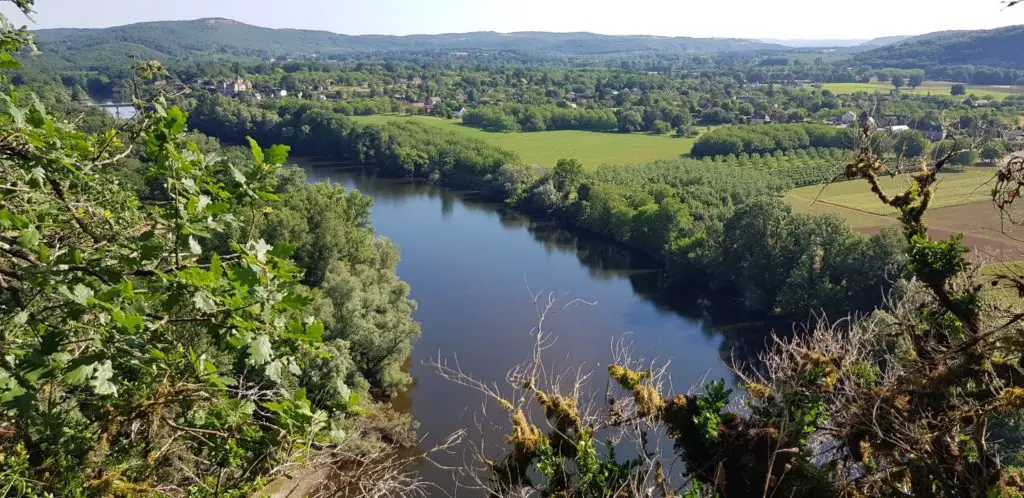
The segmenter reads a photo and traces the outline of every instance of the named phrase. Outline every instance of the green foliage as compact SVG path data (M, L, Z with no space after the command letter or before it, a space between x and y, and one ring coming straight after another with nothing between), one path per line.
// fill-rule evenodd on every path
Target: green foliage
M346 437L346 429L369 402L361 401L370 385L384 395L399 392L410 379L400 370L418 333L406 287L394 274L398 250L369 230L369 199L334 187L308 187L303 176L280 170L290 151L287 146L258 147L256 140L243 136L249 151L221 150L215 141L185 133L187 114L159 99L138 106L146 111L116 131L97 126L94 135L51 115L33 95L7 89L1 96L0 128L8 139L0 149L0 347L0 477L0 495L133 496L164 494L170 489L193 495L246 496L255 492L287 466L308 461L339 443L357 449L362 443Z
M580 162L574 159L560 159L552 173L552 179L555 189L562 194L564 201L571 202L576 196L577 190L583 182L585 177L583 166Z
M5 281L1 302L4 359L0 367L0 411L13 435L0 443L0 455L28 455L31 467L0 467L17 482L32 483L29 493L137 494L154 492L152 482L183 487L216 485L224 493L244 493L331 430L330 413L311 408L302 391L287 389L288 377L302 374L305 354L327 354L322 345L323 325L310 317L298 267L286 259L288 251L255 238L230 236L244 221L234 213L240 206L275 201L275 175L286 154L286 148L254 149L248 164L231 164L207 157L184 137L185 113L156 101L136 129L144 155L144 177L162 183L165 198L158 202L138 201L131 191L109 188L119 180L111 164L122 145L114 134L88 135L50 117L38 102L8 93L1 125L12 140L3 150L3 231L0 249L8 258L2 265ZM211 253L215 238L227 235L227 250Z
M1007 146L1005 142L1001 140L993 140L984 144L980 151L980 158L991 164L994 164L1001 159L1007 154Z
M728 405L732 390L726 388L724 380L717 380L709 383L705 388L705 392L696 397L697 408L694 420L700 437L708 441L717 441L719 437L719 427L722 422L722 411Z
M562 108L554 106L530 106L519 104L508 104L500 106L484 106L476 108L464 115L462 119L464 124L492 131L512 132L517 131L532 132L548 130L571 130L608 131L616 129L617 123L614 111L606 109L584 109Z
M772 153L776 151L788 151L813 147L854 149L858 143L856 130L845 128L836 128L824 125L798 125L754 125L717 128L701 136L693 147L692 156L700 158L709 156Z
M930 145L930 141L919 132L915 130L905 130L896 134L894 144L894 152L900 157L910 159L924 157Z

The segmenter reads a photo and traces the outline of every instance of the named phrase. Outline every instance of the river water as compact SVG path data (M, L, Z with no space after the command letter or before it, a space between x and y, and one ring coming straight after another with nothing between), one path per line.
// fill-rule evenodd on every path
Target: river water
M379 179L356 170L306 163L304 167L311 182L332 181L374 197L371 222L377 234L390 238L402 249L398 273L411 287L411 296L419 303L415 317L422 325L422 337L415 345L410 367L415 381L407 393L395 401L397 407L412 414L419 423L423 446L428 448L459 428L475 427L474 415L480 414L485 397L472 390L441 378L428 363L435 358L457 359L464 371L485 382L497 382L507 393L506 372L530 355L531 329L536 323L536 311L529 292L555 292L564 304L577 298L597 304L571 307L549 318L545 327L558 337L545 358L558 369L581 365L595 371L595 388L603 390L613 341L626 336L639 356L671 362L669 369L677 391L684 391L705 377L713 379L730 377L721 359L732 354L735 342L712 330L698 313L688 312L655 291L659 272L654 264L611 243L561 229L550 222L532 220L494 204L480 203L454 191L405 180ZM452 484L448 473L424 466L423 473L450 490ZM443 463L452 464L462 460L462 454L438 456ZM487 412L502 417L493 404Z

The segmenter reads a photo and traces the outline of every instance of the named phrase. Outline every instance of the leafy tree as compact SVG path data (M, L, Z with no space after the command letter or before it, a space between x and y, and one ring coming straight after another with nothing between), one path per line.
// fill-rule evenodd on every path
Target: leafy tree
M998 140L993 140L986 143L981 149L980 154L980 158L984 160L990 164L994 164L1001 159L1007 154L1007 150L1005 142Z
M560 159L552 172L552 180L554 188L561 193L564 201L570 201L575 198L578 189L585 179L585 174L583 166L577 159Z
M660 120L656 120L651 127L650 132L656 134L664 134L669 133L672 129L669 124L665 122Z
M951 86L951 95L956 96L966 95L967 92L966 85L958 83Z
M919 132L915 130L905 130L898 133L895 138L894 147L895 153L904 158L916 158L923 157L927 151L930 145L930 141Z
M915 89L923 84L924 80L923 75L919 74L911 74L908 81L909 85L912 89Z
M640 131L642 128L643 119L639 111L634 109L623 109L617 112L618 131L625 133Z
M905 86L906 82L905 78L901 75L897 75L892 77L891 82L892 84L897 90Z

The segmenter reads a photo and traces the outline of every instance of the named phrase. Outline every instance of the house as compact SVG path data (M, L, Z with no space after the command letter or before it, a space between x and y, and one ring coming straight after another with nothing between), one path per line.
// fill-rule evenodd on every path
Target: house
M569 108L576 109L578 108L578 105L574 102L569 102L568 105Z
M857 114L851 111L849 111L841 116L840 120L842 124L847 125L857 122Z
M464 106L460 106L458 109L453 112L452 112L451 116L454 118L462 118L463 116L467 111L467 110Z
M772 120L771 116L765 113L758 113L748 118L748 124L766 124L771 122Z
M441 102L442 98L434 96L436 97L430 97L426 103L430 104L431 105L435 105Z
M282 89L278 91L278 93L279 97L283 98L288 96L288 92L286 89Z
M909 131L910 127L906 125L895 125L893 126L889 126L887 129L889 132L895 134L895 133L899 133L905 131Z
M246 79L238 76L234 81L227 81L223 80L217 81L216 86L217 92L226 95L234 95L242 92L251 91L253 88L252 83Z

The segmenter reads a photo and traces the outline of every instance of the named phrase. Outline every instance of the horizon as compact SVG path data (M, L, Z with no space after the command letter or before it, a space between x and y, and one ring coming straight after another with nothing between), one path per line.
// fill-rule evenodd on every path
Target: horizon
M293 0L287 9L267 0L226 0L212 4L198 0L183 0L174 4L142 4L133 0L99 0L88 4L79 0L38 0L31 21L8 2L0 2L0 12L17 25L27 25L30 30L70 28L104 28L146 22L222 18L265 28L325 31L337 34L409 36L482 32L511 33L523 32L578 33L582 32L612 36L640 36L743 39L798 42L815 40L862 41L891 36L914 36L938 31L991 29L1024 23L1024 9L1008 9L998 0L975 0L966 11L964 0L920 0L892 5L884 0L861 0L864 7L845 14L841 22L826 22L832 18L821 15L820 3L813 0L783 0L767 5L756 0L741 0L725 5L702 4L687 6L672 0L641 0L629 5L564 0L553 5L543 0L522 0L517 6L467 0L438 0L426 6L414 0L377 0L370 6L347 0ZM961 10L963 15L948 16L949 7ZM722 20L719 22L691 22L693 18ZM738 18L734 12L746 12ZM890 13L879 17L876 12Z

